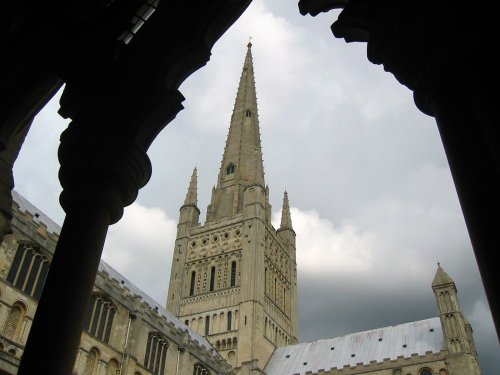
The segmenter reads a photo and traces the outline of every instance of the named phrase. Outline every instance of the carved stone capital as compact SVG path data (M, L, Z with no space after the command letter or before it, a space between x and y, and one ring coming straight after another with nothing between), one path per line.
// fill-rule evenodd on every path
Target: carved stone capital
M128 138L120 138L120 134L109 134L92 131L78 123L72 122L68 128L62 135L58 154L61 165L59 173L59 179L64 190L60 198L61 205L67 213L72 210L84 209L90 205L105 205L111 214L111 223L117 222L122 216L124 207L130 205L136 199L139 189L145 185L151 176L152 170L150 161L145 151Z

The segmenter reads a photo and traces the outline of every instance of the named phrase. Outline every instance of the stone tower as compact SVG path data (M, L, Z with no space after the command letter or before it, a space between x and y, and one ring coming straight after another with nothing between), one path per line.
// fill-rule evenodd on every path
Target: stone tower
M474 342L472 329L470 324L463 315L458 299L457 289L453 280L438 263L438 267L432 284L432 288L435 295L445 342L449 357L453 358L449 363L450 374L481 374L478 362L478 358Z
M262 370L276 347L297 343L296 269L295 233L292 226L287 192L284 196L281 225L277 231L271 224L271 206L269 202L269 189L265 184L251 46L249 42L217 182L213 190L204 225L200 225L197 203L197 170L193 172L185 201L181 208L166 307L194 330L205 336L226 359L242 373Z

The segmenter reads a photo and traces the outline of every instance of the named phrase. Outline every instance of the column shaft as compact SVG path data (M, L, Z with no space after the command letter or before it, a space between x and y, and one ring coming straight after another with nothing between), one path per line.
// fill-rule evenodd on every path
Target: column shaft
M85 315L87 311L86 307L90 299L107 231L110 221L110 213L102 205L89 203L88 205L80 205L81 209L69 212L65 219L40 301L38 306L19 370L19 375L45 374L58 375L66 375L71 374L79 345Z
M498 229L500 225L500 182L497 174L500 168L491 150L492 139L488 139L484 122L480 122L471 102L466 95L454 95L448 94L436 95L433 100L433 110L453 177L483 282L495 322L497 333L500 333L500 305L496 294L500 287L500 280L498 274L496 256L498 245Z

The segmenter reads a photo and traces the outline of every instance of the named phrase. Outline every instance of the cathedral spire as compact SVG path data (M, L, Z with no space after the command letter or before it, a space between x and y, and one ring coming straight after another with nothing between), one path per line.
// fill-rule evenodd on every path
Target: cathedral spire
M212 194L212 199L207 211L207 221L218 220L226 217L230 217L243 211L245 205L249 205L250 201L244 199L245 192L248 187L258 185L263 191L264 206L268 205L267 196L265 190L264 172L261 145L256 93L252 55L252 43L248 42L246 54L237 92L222 160L220 167L217 184Z
M289 229L293 229L292 224L291 218L290 209L287 191L285 190L284 194L282 210L281 223L279 230Z
M193 171L186 196L184 203L184 206L191 205L196 207L197 205L197 168L195 167Z
M264 186L264 176L260 136L253 62L252 58L251 41L247 46L247 51L237 93L223 157L220 169L218 181L218 187L227 185L228 180L232 180L232 184L244 185L259 184Z

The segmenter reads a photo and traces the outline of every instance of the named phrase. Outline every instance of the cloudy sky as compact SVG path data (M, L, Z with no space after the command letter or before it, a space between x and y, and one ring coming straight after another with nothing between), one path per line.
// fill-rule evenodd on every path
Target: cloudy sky
M456 282L463 311L472 324L484 374L493 375L500 366L500 350L451 176L434 120L419 112L414 106L411 93L381 68L366 61L366 44L348 44L331 36L329 27L337 15L333 13L312 18L299 16L295 2L255 0L248 10L215 46L208 66L195 73L181 86L186 108L158 137L149 152L153 165L153 175L147 187L141 190L137 202L127 208L123 220L110 228L103 258L158 301L164 303L167 291L171 259L179 208L184 199L192 169L197 165L199 177L199 204L203 219L217 175L248 40L252 36L254 61L265 169L276 222L279 218L283 192L286 186L291 201L293 224L297 234L299 293L299 337L303 342L432 317L438 315L431 284L438 260ZM58 163L56 156L59 134L68 124L56 114L58 105L56 97L36 119L15 167L16 189L61 225L64 215L58 204L60 188L57 178Z

